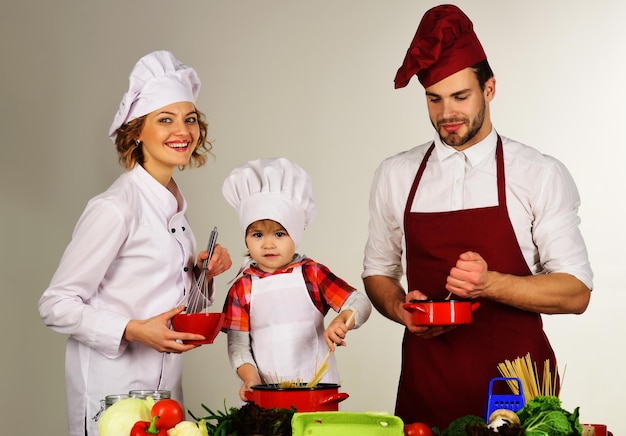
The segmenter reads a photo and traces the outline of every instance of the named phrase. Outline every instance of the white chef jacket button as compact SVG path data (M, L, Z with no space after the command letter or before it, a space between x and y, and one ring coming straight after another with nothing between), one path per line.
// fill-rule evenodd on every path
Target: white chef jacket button
M183 231L187 230L186 229L183 225L182 230Z
M183 268L184 272L188 272L189 270L189 268L187 267L185 267Z
M175 233L176 229L174 228L172 228L171 231L171 233Z

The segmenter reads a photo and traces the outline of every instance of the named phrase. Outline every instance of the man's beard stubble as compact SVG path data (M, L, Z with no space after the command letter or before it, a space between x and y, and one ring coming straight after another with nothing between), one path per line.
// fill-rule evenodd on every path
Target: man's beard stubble
M468 127L468 130L464 136L460 136L455 132L448 134L447 139L441 134L442 129L441 125L447 123L459 122L460 121L466 122L467 120L454 118L440 120L435 127L442 141L448 145L454 147L461 147L475 137L482 127L485 119L486 104L485 105L484 99L482 106L476 117L472 119Z

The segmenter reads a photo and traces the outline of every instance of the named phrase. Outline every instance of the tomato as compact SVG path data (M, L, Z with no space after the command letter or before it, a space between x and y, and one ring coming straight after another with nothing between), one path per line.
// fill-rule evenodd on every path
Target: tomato
M174 427L184 419L184 412L182 406L176 400L170 399L163 399L156 402L151 409L151 414L153 417L157 416L159 417L156 422L157 429L163 429L167 430Z
M417 423L406 424L404 427L404 432L405 436L433 436L432 432L431 427L426 424L417 422Z

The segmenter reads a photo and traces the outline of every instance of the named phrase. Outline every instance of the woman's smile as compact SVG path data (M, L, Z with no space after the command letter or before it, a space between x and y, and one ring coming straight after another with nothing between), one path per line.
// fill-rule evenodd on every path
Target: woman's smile
M185 141L183 142L168 142L167 141L166 146L177 151L181 151L182 152L187 151L187 150L189 146L189 141Z

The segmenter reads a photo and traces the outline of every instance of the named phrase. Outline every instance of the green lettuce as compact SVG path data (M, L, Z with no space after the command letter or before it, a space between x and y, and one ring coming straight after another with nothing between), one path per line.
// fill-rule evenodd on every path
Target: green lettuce
M528 402L518 413L521 422L521 426L525 431L526 436L582 436L582 427L579 421L579 411L578 406L572 413L562 408L560 398L553 396L537 396Z
M522 426L525 430L525 436L568 436L572 435L572 427L567 417L562 412L553 410L541 412L524 422Z

